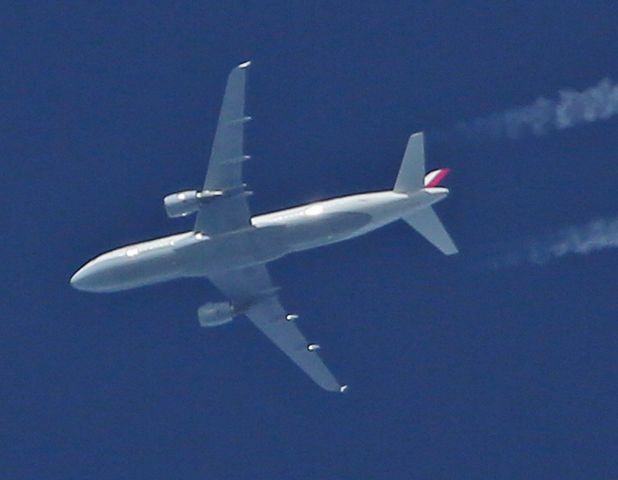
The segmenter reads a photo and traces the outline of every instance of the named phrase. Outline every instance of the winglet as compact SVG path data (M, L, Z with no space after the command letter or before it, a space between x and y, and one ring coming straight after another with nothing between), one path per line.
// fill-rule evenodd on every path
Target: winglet
M243 63L242 63L237 66L237 68L242 69L244 69L250 66L252 62L251 61L247 61Z

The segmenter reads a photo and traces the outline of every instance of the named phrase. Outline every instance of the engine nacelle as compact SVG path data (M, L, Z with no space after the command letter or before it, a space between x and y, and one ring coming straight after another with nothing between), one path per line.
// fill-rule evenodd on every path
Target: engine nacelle
M199 209L199 203L198 192L194 190L189 190L167 195L164 199L164 203L167 215L171 218L183 217L195 212Z
M236 315L234 308L228 302L221 302L219 303L208 303L200 307L198 311L198 316L201 327L216 327L228 323L233 320Z

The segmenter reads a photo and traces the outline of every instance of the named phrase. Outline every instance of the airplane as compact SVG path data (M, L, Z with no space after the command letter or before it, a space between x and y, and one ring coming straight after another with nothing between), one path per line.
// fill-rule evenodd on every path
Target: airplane
M245 62L234 68L228 77L204 184L200 190L188 190L164 196L164 207L170 219L196 214L195 223L191 231L125 246L105 253L88 262L71 277L70 283L75 289L92 292L115 292L185 277L205 277L230 300L223 302L209 302L198 308L197 316L202 327L215 327L225 324L240 316L245 316L317 384L327 391L345 392L349 386L338 382L317 353L319 345L308 341L296 325L298 316L285 310L267 268L268 263L292 253L315 248L354 238L401 219L406 222L447 256L457 253L457 248L431 206L449 195L449 190L440 184L450 171L445 168L426 173L423 132L410 135L393 189L338 197L256 216L251 215L247 199L251 194L242 179L243 164L251 158L244 152L244 125L252 118L245 114L246 71L252 62Z

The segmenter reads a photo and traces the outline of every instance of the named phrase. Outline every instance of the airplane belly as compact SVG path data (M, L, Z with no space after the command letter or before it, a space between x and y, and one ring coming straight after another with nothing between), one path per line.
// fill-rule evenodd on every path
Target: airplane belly
M334 243L348 239L353 237L364 230L371 222L372 218L369 214L360 212L336 212L338 213L325 214L318 217L307 217L286 224L286 240L291 250L298 251L317 247Z
M258 264L263 264L281 257L290 252L286 246L284 237L285 227L281 226L268 226L260 228L252 227L228 234L212 237L205 235L195 235L186 238L175 244L175 249L183 276L205 276Z

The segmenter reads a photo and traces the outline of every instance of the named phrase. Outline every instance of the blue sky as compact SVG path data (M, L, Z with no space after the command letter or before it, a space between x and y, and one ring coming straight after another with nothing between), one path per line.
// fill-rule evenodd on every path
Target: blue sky
M0 18L0 155L3 167L4 219L0 350L2 354L2 477L13 479L170 479L353 479L570 479L615 478L618 474L616 249L497 270L486 268L486 252L506 243L617 215L618 118L533 138L465 143L443 134L428 143L428 165L451 167L451 197L437 208L462 250L458 258L443 257L404 224L396 224L350 242L292 256L271 265L285 305L302 315L302 330L323 346L325 360L351 388L348 395L330 395L318 389L244 320L209 332L198 327L196 307L221 296L206 281L188 280L111 295L92 295L71 290L67 280L82 263L107 249L189 228L191 222L167 220L161 200L165 194L201 184L226 76L232 66L251 58L248 148L254 159L245 170L256 214L326 197L392 187L408 135L415 131L444 132L458 122L526 104L567 87L581 90L618 75L616 2L454 2L188 2L154 5L150 2L30 2L12 5Z

